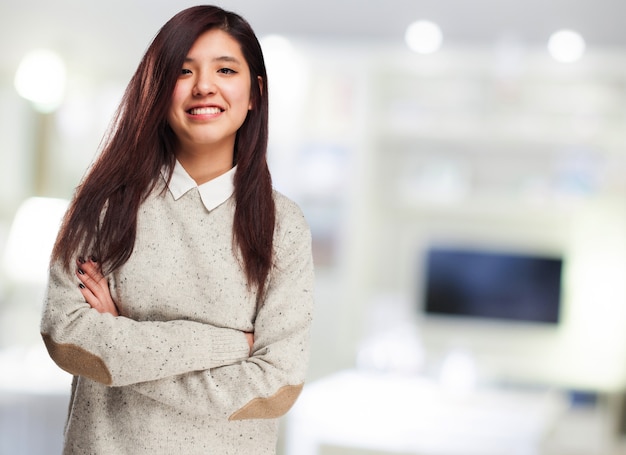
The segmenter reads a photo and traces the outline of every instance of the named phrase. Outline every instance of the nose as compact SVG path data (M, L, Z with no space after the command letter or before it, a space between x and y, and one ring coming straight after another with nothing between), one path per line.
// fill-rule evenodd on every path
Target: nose
M198 76L194 85L194 89L193 94L196 96L204 96L215 93L216 89L216 85L215 82L211 76L205 73Z

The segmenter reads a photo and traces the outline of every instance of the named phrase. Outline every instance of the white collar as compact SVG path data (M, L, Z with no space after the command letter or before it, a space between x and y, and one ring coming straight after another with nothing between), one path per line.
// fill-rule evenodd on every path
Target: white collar
M197 184L180 163L177 159L176 161L168 187L168 189L176 201L193 188L198 188L203 204L209 212L226 201L234 193L234 178L236 166L225 173L201 185Z

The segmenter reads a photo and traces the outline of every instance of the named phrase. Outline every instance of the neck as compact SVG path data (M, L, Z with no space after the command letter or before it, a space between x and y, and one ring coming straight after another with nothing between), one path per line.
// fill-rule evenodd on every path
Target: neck
M233 150L219 151L214 149L210 151L186 148L180 148L176 154L176 158L198 185L205 183L229 171L233 166Z

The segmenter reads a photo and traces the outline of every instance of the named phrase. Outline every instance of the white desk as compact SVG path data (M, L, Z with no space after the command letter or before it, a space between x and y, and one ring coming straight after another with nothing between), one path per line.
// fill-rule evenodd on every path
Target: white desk
M557 392L503 389L480 389L469 394L456 396L434 382L424 378L354 371L344 371L305 386L302 395L288 415L286 423L286 455L318 455L322 445L368 449L393 453L430 455L536 455L540 453L542 442L556 419L565 408L565 398Z

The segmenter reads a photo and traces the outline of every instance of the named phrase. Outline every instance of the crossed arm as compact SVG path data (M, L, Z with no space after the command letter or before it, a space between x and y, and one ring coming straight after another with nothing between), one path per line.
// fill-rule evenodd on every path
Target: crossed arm
M290 225L278 243L275 260L264 302L257 314L252 334L225 327L217 327L191 320L139 321L120 315L106 278L101 275L98 262L91 260L78 261L74 271L67 275L59 264L52 264L47 298L42 318L42 335L51 356L60 367L77 376L82 376L108 386L129 386L136 392L184 412L229 419L274 418L284 414L294 402L305 380L309 346L309 334L313 304L313 266L311 254L310 232L302 221Z
M88 304L94 309L101 313L108 313L116 317L120 315L117 306L112 297L109 287L108 281L101 272L99 264L92 257L88 259L80 258L76 261L76 275L80 282L79 289ZM254 334L251 332L244 332L251 352L254 344Z

